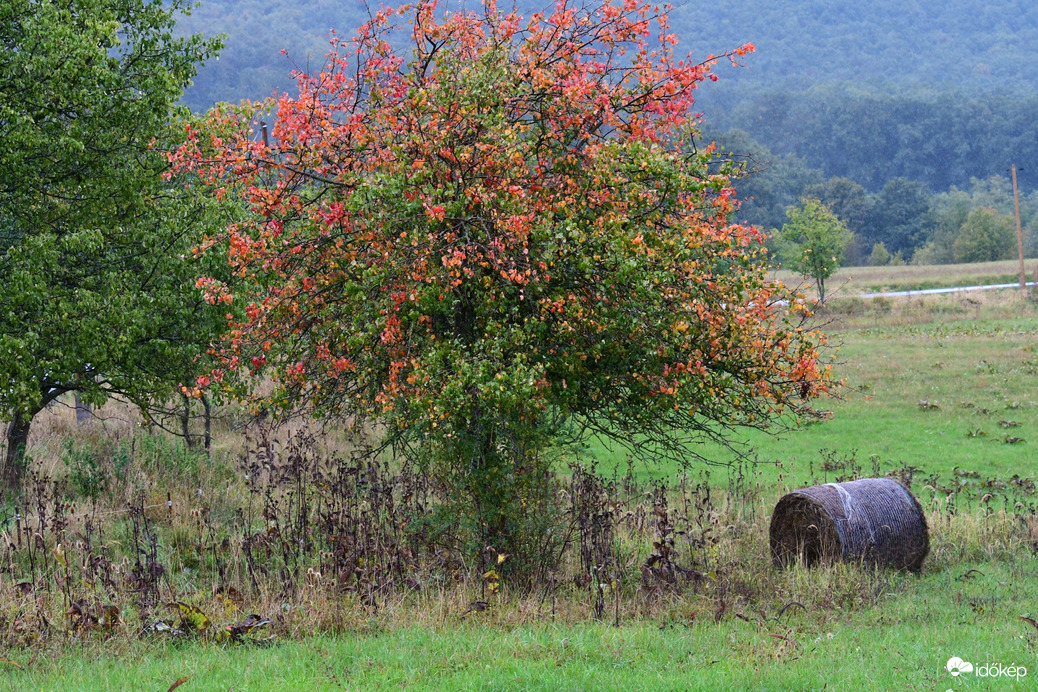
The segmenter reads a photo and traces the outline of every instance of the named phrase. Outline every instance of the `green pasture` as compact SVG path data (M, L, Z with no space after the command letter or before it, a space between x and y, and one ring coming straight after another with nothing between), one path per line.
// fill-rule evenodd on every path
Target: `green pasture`
M1015 319L980 319L836 330L831 338L837 347L835 374L846 383L837 399L820 402L820 408L831 411L830 418L776 435L744 430L734 436L745 456L741 464L737 455L718 445L703 445L698 451L715 465L706 467L714 484L725 486L740 473L763 486L788 486L818 478L833 480L836 474L822 470L825 460L854 460L865 471L878 467L882 473L907 465L919 468L918 479L935 473L946 479L956 469L975 471L985 477L1034 476L1038 429L1038 317L1030 307L1029 314ZM679 464L636 461L633 469L639 478L671 478L682 472ZM624 466L628 457L624 452L599 446L588 451L608 464ZM696 462L687 468L690 474L700 474L704 467Z
M748 576L742 586L730 580L723 613L711 591L647 596L632 582L617 627L609 611L602 622L591 621L579 589L560 602L560 617L545 597L503 593L485 610L462 616L463 604L432 592L406 596L387 611L359 611L350 625L322 634L289 630L265 646L218 644L204 638L181 642L146 635L53 639L40 646L0 652L0 690L171 690L231 690L479 690L512 689L579 690L1033 690L1038 665L1038 531L1033 511L983 501L976 489L952 506L926 483L946 483L962 472L976 472L980 478L1034 477L1038 422L1038 312L1028 300L969 316L972 304L959 300L913 314L829 314L838 376L847 382L838 399L821 402L833 415L777 437L755 432L737 438L750 452L741 463L720 446L700 448L712 466L635 463L639 478L675 479L684 469L696 481L707 471L713 486L731 489L730 500L750 489L752 546L716 558L717 568ZM835 480L855 467L865 475L915 467L914 488L930 515L931 552L920 574L876 572L851 564L777 574L766 558L766 523L775 499L790 487ZM1016 677L951 676L944 666L953 655L979 666L1015 667ZM603 467L626 468L626 454L598 446L587 451Z
M1032 689L1038 670L1038 632L1018 616L1038 614L1038 582L1034 560L965 562L948 569L903 576L879 605L859 611L837 605L828 611L752 612L716 623L710 613L679 612L659 621L624 622L618 627L603 623L554 624L547 615L538 624L485 623L478 618L382 629L376 624L362 631L285 641L266 647L187 643L180 645L150 641L97 648L17 652L23 671L10 664L0 671L0 689L64 692L122 690L164 690L183 677L182 692L209 690L480 690L513 689L560 690L881 690L1003 690ZM953 655L978 665L989 663L1028 668L1026 676L1011 678L952 677L943 667Z

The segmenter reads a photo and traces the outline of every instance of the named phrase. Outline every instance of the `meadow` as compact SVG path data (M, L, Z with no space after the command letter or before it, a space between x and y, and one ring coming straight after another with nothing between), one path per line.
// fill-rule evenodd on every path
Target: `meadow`
M894 299L835 299L818 317L830 334L834 353L834 371L845 383L835 398L821 402L822 417L770 433L754 431L733 436L734 450L708 445L701 450L717 486L726 487L731 479L749 475L762 486L777 490L826 476L825 464L853 465L882 474L906 466L947 478L956 468L989 476L1034 475L1032 443L1038 426L1038 313L1031 302L1014 290ZM635 463L636 474L643 479L668 478L682 470L676 466ZM628 460L621 450L596 448L590 452L622 466Z
M560 459L558 485L560 532L545 530L538 539L558 560L537 551L474 562L451 546L451 527L436 522L437 488L387 463L380 467L350 465L350 439L335 431L325 437L294 427L294 441L241 431L248 415L230 410L219 424L212 459L138 427L129 413L112 407L101 421L78 429L70 409L52 409L31 443L37 474L24 507L0 509L6 547L0 579L0 689L84 689L281 690L324 689L1026 689L1038 673L1038 512L1033 454L1038 424L1038 309L1030 296L1003 291L894 300L837 298L818 314L838 346L833 367L846 384L821 418L776 436L755 433L734 439L748 453L739 460L724 448L703 448L710 465L654 465L593 445L575 460L598 465L598 476ZM932 550L919 574L848 565L772 568L767 537L771 508L787 490L810 484L890 473L909 484L927 512ZM944 665L952 657L1014 669L1015 676L952 675Z
M842 267L827 282L827 291L831 292L834 298L846 298L864 293L917 290L966 286L1011 284L1019 282L1019 261L1015 259L967 264ZM774 274L779 280L794 286L802 283L803 279L790 271L780 270ZM1035 281L1036 266L1032 259L1025 264L1025 272L1028 282ZM806 292L811 293L812 287L805 286Z

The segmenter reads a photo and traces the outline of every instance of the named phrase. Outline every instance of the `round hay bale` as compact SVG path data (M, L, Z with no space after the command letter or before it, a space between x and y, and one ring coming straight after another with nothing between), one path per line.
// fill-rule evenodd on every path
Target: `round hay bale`
M785 495L776 505L770 527L770 547L775 566L785 566L799 559L807 565L838 560L856 561L901 569L918 570L929 550L928 528L921 505L902 484L890 478L872 478L840 483L832 483L804 488Z

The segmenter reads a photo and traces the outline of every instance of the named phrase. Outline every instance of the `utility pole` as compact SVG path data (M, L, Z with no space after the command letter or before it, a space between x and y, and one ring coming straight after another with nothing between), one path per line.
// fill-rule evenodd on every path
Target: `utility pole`
M1020 212L1017 181L1017 169L1014 163L1011 168L1015 210L1018 244L1019 266L1019 279L1021 289L1026 289L1026 278L1024 262L1024 253Z

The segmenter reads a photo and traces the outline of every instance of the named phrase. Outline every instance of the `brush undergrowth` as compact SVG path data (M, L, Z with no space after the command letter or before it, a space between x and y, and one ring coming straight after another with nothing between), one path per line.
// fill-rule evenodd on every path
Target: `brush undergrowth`
M545 479L551 491L522 518L535 538L510 555L488 545L473 553L471 531L446 512L448 493L421 469L370 456L359 438L348 452L328 450L319 435L302 430L281 441L268 429L257 432L240 453L210 460L145 430L114 440L96 434L66 446L66 463L54 476L32 473L23 497L0 509L0 649L15 651L74 642L110 646L143 640L263 642L405 624L429 626L469 619L511 624L597 620L617 624L634 620L668 622L780 621L788 612L853 613L873 606L913 584L913 575L842 563L818 569L773 569L768 548L769 509L787 488L734 479L727 490L715 487L706 471L663 485L573 464L567 473ZM1016 476L1000 479L960 470L947 479L902 466L893 473L912 486L927 511L933 544L924 571L943 571L978 562L1018 563L1038 553L1038 502L1033 481ZM817 483L872 475L876 470L831 452L812 472Z

